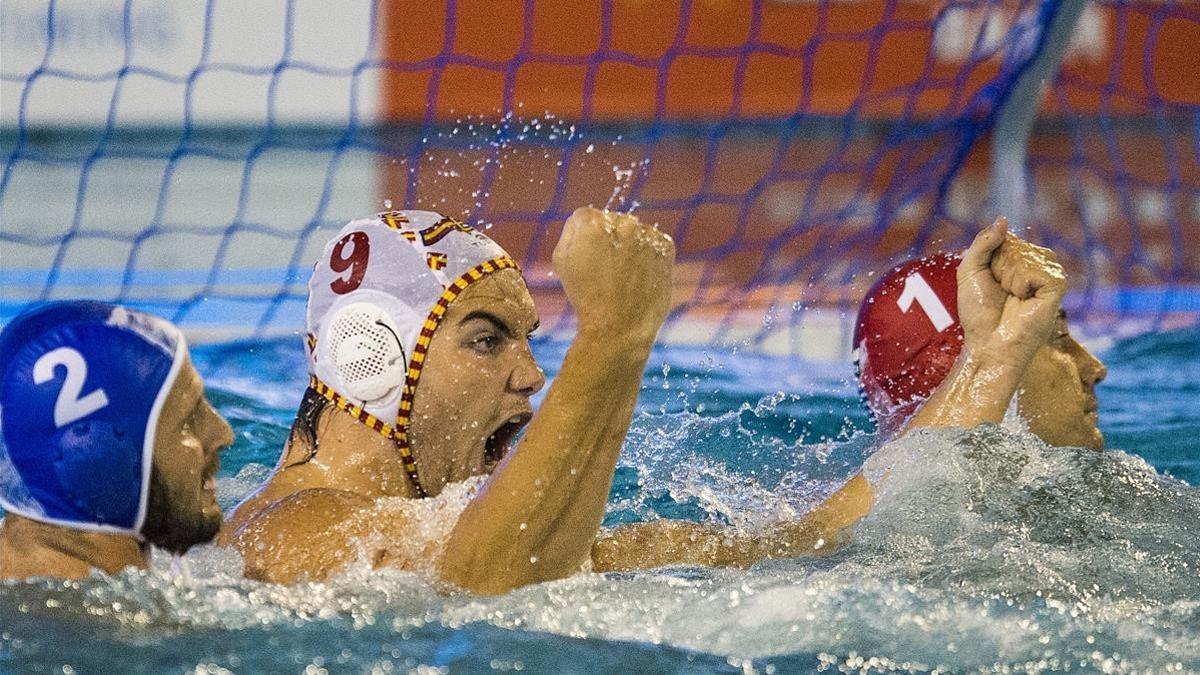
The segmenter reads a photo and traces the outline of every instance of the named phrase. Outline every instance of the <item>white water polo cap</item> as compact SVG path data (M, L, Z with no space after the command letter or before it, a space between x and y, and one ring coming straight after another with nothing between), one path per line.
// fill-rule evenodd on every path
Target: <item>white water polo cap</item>
M413 399L431 339L450 303L472 283L495 271L518 267L508 254L487 236L460 222L431 211L391 211L348 223L326 245L310 279L306 322L312 387L339 408L396 442L417 494L424 495L407 439Z

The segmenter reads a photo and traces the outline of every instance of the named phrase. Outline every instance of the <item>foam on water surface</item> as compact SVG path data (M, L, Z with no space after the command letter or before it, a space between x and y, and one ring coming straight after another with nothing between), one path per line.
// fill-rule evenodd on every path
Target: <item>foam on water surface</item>
M275 586L241 579L241 560L231 551L203 546L187 555L193 578L186 582L172 575L170 557L156 556L152 570L66 583L44 581L0 584L0 670L106 670L301 670L407 672L426 667L466 670L724 672L811 670L992 671L1098 670L1112 672L1200 671L1200 491L1183 480L1200 472L1192 435L1159 447L1158 425L1195 429L1185 398L1194 402L1200 334L1191 333L1118 344L1109 354L1111 376L1101 390L1101 419L1110 438L1135 439L1105 453L1048 447L1015 426L915 433L876 451L853 390L840 368L774 363L780 378L801 377L807 385L780 394L755 357L668 351L655 354L610 500L608 524L671 517L726 524L749 531L808 510L862 465L877 485L877 506L855 529L852 544L826 557L766 561L747 571L681 567L613 575L584 574L487 599L451 593L419 574L354 567L330 582ZM299 347L279 343L200 349L196 359L222 412L232 417L239 440L219 479L219 499L226 508L258 486L277 455L295 402L255 398L255 388L302 391L303 379L294 373L269 373L270 363L299 362ZM544 364L556 366L560 344L537 347ZM1138 398L1125 394L1130 380L1142 384ZM1156 469L1155 452L1179 479Z

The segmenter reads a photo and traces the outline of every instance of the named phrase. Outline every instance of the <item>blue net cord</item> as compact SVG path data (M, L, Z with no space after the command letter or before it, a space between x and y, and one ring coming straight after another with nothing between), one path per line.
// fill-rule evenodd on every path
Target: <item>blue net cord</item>
M1073 232L1041 219L1037 235L1086 272L1075 280L1081 289L1071 310L1106 321L1113 316L1136 315L1144 318L1144 329L1159 330L1187 324L1200 303L1195 287L1200 279L1193 250L1200 236L1200 93L1193 83L1166 93L1159 86L1171 73L1162 73L1167 59L1179 59L1181 73L1195 68L1184 60L1179 39L1167 41L1167 28L1200 25L1200 10L1188 3L1102 2L1096 5L1111 13L1120 27L1113 50L1122 57L1090 69L1070 64L1061 70L1052 92L1066 148L1032 146L1030 161L1030 202L1035 208L1063 201L1077 225ZM1099 102L1100 114L1090 114L1091 101Z

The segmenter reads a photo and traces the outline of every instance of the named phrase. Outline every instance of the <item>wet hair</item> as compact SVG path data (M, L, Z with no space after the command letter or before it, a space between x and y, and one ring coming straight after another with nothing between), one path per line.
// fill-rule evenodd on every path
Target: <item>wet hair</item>
M306 390L300 403L290 432L288 451L289 455L295 443L300 443L307 448L307 453L302 459L288 463L288 467L304 464L312 460L319 449L318 428L321 416L329 409L330 402L314 388L309 386Z

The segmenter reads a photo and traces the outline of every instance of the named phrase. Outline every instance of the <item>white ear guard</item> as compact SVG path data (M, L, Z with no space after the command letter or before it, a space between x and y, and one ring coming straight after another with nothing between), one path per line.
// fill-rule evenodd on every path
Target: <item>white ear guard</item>
M345 395L363 402L364 406L373 406L396 398L402 388L407 367L407 360L396 324L384 309L370 302L355 302L338 309L328 322L323 342L327 357L336 376L338 387Z

